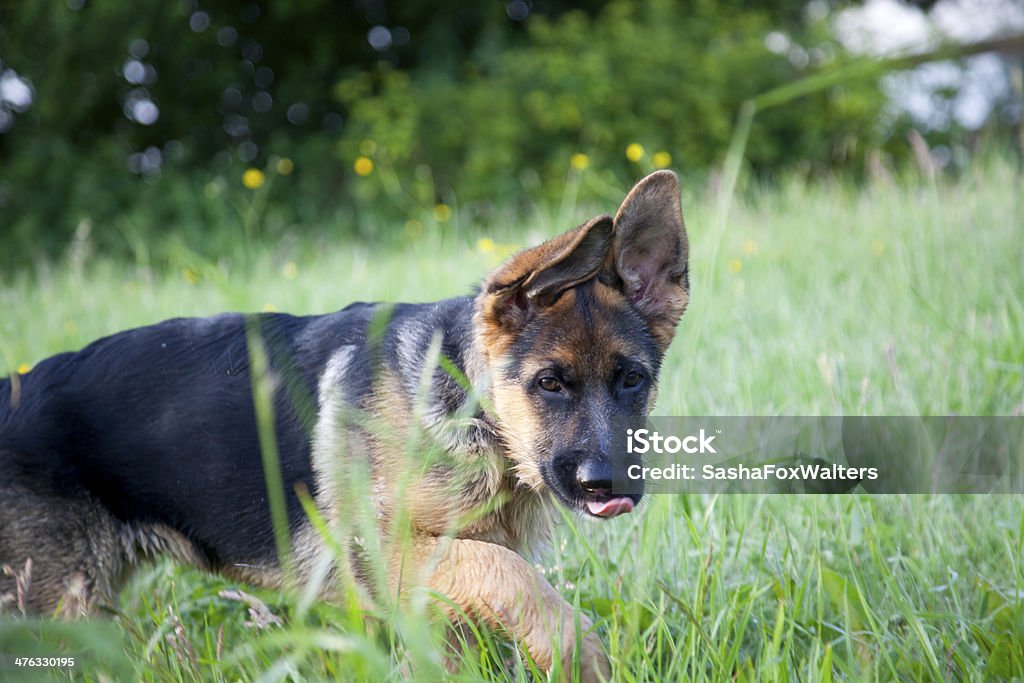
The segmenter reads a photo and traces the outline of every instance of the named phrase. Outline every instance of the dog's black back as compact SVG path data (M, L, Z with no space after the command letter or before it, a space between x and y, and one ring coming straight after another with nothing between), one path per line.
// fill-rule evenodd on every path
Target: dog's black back
M244 318L236 314L207 319L173 320L107 337L76 353L64 354L44 361L20 380L20 396L12 410L10 380L3 385L0 437L4 477L63 496L87 491L118 519L163 524L185 530L213 566L238 558L260 558L272 540L253 406ZM300 481L312 486L304 417L278 392L275 413L282 472L288 492ZM275 359L289 356L296 331L309 323L308 319L277 315L259 319ZM308 393L315 368L290 367ZM288 497L289 516L295 519L302 513L294 494Z
M274 560L274 542L253 401L247 326L253 327L265 346L274 385L275 432L290 524L293 532L305 518L295 488L301 482L313 496L317 492L310 459L311 436L317 417L318 383L332 354L342 347L354 349L342 386L336 387L354 407L372 393L371 384L381 362L401 376L419 379L418 359L403 358L399 346L426 349L433 334L441 332L443 351L458 367L470 325L471 299L467 297L426 304L401 304L382 311L378 305L358 303L330 315L297 317L283 314L227 314L206 318L175 319L102 338L79 351L50 357L19 378L16 392L11 379L0 380L0 487L18 484L49 496L70 497L85 493L94 497L119 520L163 525L182 532L211 567ZM380 339L367 342L376 315L380 315Z
M0 486L18 484L62 498L88 492L118 519L164 525L183 531L212 566L265 559L274 547L252 395L246 325L254 323L264 343L277 388L274 394L275 430L290 522L295 528L304 516L294 488L299 482L315 494L310 458L310 436L316 417L317 383L332 352L345 345L365 351L352 363L367 370L347 373L344 392L354 399L369 393L371 357L365 339L375 306L358 303L332 315L301 317L270 313L250 318L235 313L200 319L177 319L112 335L75 352L48 358L19 379L16 392L9 378L0 382ZM391 326L398 325L438 305L404 305L392 312ZM383 352L396 345L384 343Z

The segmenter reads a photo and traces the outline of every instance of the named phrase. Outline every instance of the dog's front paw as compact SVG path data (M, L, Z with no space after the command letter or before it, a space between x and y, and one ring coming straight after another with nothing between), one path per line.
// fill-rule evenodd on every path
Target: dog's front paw
M577 651L575 642L569 643L563 650L562 675L561 680L568 682L578 680L572 675L574 668L575 660L578 661L580 683L602 683L611 681L611 667L602 642L594 628L590 619L584 614L577 615L580 637Z
M579 650L580 675L579 679L581 683L594 683L611 681L611 666L601 641L595 632L589 632L583 638Z

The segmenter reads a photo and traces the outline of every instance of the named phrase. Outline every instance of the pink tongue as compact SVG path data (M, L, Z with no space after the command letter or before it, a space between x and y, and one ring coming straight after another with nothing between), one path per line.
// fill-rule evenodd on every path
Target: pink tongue
M610 518L622 514L631 512L634 508L634 504L631 498L625 497L616 497L603 502L595 501L587 501L587 506L590 512L597 516Z

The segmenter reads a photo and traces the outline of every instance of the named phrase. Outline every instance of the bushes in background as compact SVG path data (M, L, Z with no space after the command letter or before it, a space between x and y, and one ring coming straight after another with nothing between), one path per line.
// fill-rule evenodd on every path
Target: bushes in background
M246 237L318 230L327 224L358 232L370 224L402 226L422 212L457 202L466 216L486 218L489 207L530 200L558 200L573 173L583 200L656 167L669 166L702 181L722 160L740 101L818 69L829 69L847 59L822 22L806 20L803 1L778 0L754 6L729 0L594 0L574 3L334 2L323 0L205 3L143 0L129 7L104 3L27 3L0 9L0 61L32 83L35 101L0 138L0 264L23 263L29 254L59 252L85 220L99 249L137 252L141 242L157 253L170 234L214 255L237 239L208 232L232 224ZM876 83L863 82L805 97L798 105L769 111L757 119L746 159L762 175L798 165L806 169L859 168L863 153L886 142L879 118L883 102ZM259 169L274 184L256 198L241 180L248 169Z

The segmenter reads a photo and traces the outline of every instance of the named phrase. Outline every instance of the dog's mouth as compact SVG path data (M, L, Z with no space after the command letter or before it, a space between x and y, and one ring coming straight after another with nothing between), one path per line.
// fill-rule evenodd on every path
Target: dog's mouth
M541 469L541 474L548 489L560 503L569 509L577 512L590 519L609 519L633 512L642 497L642 492L616 492L610 486L590 489L582 487L575 479L576 466L573 462L560 469L549 460Z
M634 510L636 503L631 497L625 496L609 496L605 497L600 496L596 497L585 499L585 506L588 512L593 516L603 518L611 518L623 514L629 513Z

